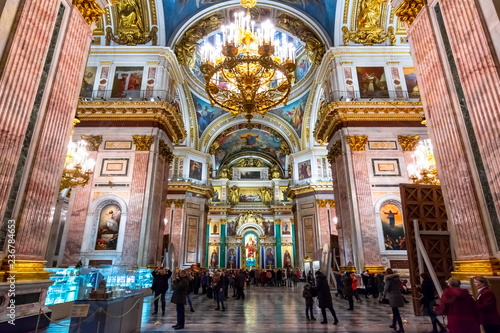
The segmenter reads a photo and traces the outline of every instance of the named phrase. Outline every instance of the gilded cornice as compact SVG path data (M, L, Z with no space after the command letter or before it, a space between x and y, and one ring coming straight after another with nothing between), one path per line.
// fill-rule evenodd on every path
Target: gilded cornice
M349 145L351 149L351 151L365 151L366 149L366 145L368 141L368 136L347 136L347 140Z
M335 200L331 199L318 199L317 202L318 207L322 208L326 208L327 204L328 205L331 207L335 207Z
M398 136L398 141L404 151L415 151L417 145L419 141L419 136Z
M334 159L342 155L342 149L341 140L337 140L332 146L328 154L327 153L328 162L329 160L330 164L333 164Z
M400 101L378 102L373 102L356 101L352 102L334 102L328 105L321 106L316 125L314 135L315 140L320 143L327 143L343 123L355 121L372 122L378 121L391 122L402 121L421 122L424 116L424 112L421 102Z
M105 11L97 2L96 0L73 0L73 3L80 12L88 24L90 25L94 22L98 21L104 13Z
M136 146L136 151L150 151L151 146L154 140L154 136L142 135L134 135L132 136L133 142Z
M292 199L293 199L298 195L308 193L320 192L325 191L333 191L333 183L329 182L322 182L320 183L310 183L302 185L290 186L287 190L287 196Z
M159 152L160 156L164 157L166 161L166 162L170 163L173 161L174 155L170 148L166 142L162 140L160 140L159 143Z
M207 198L211 198L215 195L214 188L189 182L185 182L169 181L168 184L168 193L177 192L189 192L203 195Z
M403 22L407 22L408 26L410 26L423 7L428 2L425 0L401 0L401 4L397 5L394 11L395 15L398 16L399 20Z
M171 141L177 144L183 141L187 136L184 126L182 116L174 106L166 102L134 101L90 101L86 102L80 101L77 110L77 116L81 121L142 122L142 121L159 123Z
M101 144L103 139L102 135L94 135L96 136L90 135L81 135L81 138L87 142L87 151L98 151L99 149L100 144Z

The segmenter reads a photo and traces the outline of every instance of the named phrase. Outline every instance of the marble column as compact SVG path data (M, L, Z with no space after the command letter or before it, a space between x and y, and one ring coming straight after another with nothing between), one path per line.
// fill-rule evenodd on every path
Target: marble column
M297 256L296 243L297 245L295 230L295 224L293 219L291 219L291 227L292 245L291 243L292 250L292 254L293 266L295 267L297 264Z
M430 0L413 22L408 30L413 56L419 75L419 85L423 95L427 122L438 166L456 257L456 272L463 275L478 273L485 275L496 275L500 270L500 265L497 258L500 245L500 225L499 221L500 203L500 142L498 138L500 98L500 78L498 74L497 55L492 52L489 33L485 27L477 0Z
M282 268L282 261L281 240L281 219L277 218L274 219L275 226L276 252L276 268Z
M380 255L380 248L378 238L376 222L373 212L373 201L371 192L369 174L366 153L366 145L368 141L368 136L348 136L347 138L351 151L352 165L352 169L354 177L354 194L352 199L357 207L357 214L354 214L355 221L357 221L356 225L360 227L358 231L361 235L361 244L357 244L362 248L360 252L359 267L370 266L381 266Z
M14 269L17 280L38 278L43 279L48 278L48 272L43 271L46 249L52 222L52 211L57 198L67 145L83 74L82 69L85 63L90 42L90 28L74 5L63 10L56 1L31 1L27 0L22 8L19 22L6 58L6 65L0 80L0 95L5 97L0 100L1 115L0 122L3 144L1 150L3 158L0 164L1 190L0 213L11 215L3 217L16 219L16 265ZM64 32L60 30L65 11L69 11ZM3 266L4 271L14 267ZM59 40L63 40L59 46L55 46Z
M211 219L209 218L208 217L206 225L205 244L205 262L204 267L209 267L210 254L209 253L210 234L210 229Z
M225 261L226 255L226 227L227 219L221 219L220 222L220 250L219 267L222 268L226 268L226 259Z

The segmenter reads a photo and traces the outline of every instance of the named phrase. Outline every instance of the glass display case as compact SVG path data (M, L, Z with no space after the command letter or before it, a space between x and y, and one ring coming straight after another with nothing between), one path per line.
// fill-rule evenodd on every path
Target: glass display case
M151 269L135 269L125 266L107 266L96 268L47 268L51 273L50 279L56 282L48 288L46 306L50 305L64 303L78 300L97 299L111 299L125 296L133 291L151 287L152 281Z

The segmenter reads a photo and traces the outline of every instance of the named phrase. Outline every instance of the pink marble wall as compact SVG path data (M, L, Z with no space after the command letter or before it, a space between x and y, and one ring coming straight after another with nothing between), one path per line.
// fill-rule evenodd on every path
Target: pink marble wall
M437 159L451 229L454 237L457 260L488 258L492 253L489 247L479 207L485 204L471 175L476 172L473 159L464 148L467 144L459 107L454 92L454 87L441 44L440 32L434 29L433 18L433 8L425 7L409 29L414 60L418 68L420 87L423 93L427 120ZM495 208L499 210L500 201L498 196L500 192L498 180L500 176L498 165L500 165L498 120L500 81L494 65L474 1L470 0L442 0L441 4L447 27L467 99L488 176L495 200Z
M73 202L71 210L71 214L69 218L67 218L68 224L67 229L68 229L64 251L63 258L60 263L63 265L74 265L79 261L83 238L90 200L94 175L92 174L87 185L83 187L77 187L73 189L71 195L73 198ZM97 151L89 151L89 158L96 160L97 155Z
M329 208L325 207L318 207L318 227L319 243L321 247L325 244L330 244L330 234L328 222L328 212L327 212Z
M123 246L122 256L120 264L123 265L137 265L139 247L141 231L141 227L143 222L143 214L145 202L146 181L147 179L148 165L150 152L137 151L135 157L130 194L129 208L125 230L125 236Z
M172 232L170 236L170 241L175 248L175 257L177 266L182 265L182 262L179 261L181 257L181 251L183 247L183 240L182 236L184 233L185 228L183 228L184 223L183 216L184 205L181 207L175 207L173 217L171 222L172 224Z
M0 194L0 216L4 215L8 197L13 182L15 170L18 160L29 119L35 99L35 95L37 90L55 21L58 8L58 2L49 0L26 0L20 14L18 26L14 33L10 47L5 49L5 62L2 74L0 78L0 139Z
M78 95L81 85L83 70L90 42L90 28L76 8L72 6L68 25L64 31L64 41L59 57L53 83L44 112L43 125L36 140L34 156L29 169L25 171L26 186L23 194L23 200L18 217L18 225L17 238L24 241L17 243L16 249L17 259L44 259L52 218L52 210L56 200L63 167L64 156L67 150L68 139ZM46 0L38 2L45 4Z
M338 156L332 164L333 183L334 193L336 204L335 211L338 218L338 232L340 248L340 252L341 265L345 265L349 262L354 263L353 245L352 222L353 221L349 207L348 188L346 172L344 165L343 156Z
M373 199L371 193L366 154L366 151L355 151L350 153L352 154L352 166L354 174L355 199L357 202L359 216L360 230L362 239L361 250L364 256L364 265L373 266L381 266L380 255L380 249L377 229L373 205Z

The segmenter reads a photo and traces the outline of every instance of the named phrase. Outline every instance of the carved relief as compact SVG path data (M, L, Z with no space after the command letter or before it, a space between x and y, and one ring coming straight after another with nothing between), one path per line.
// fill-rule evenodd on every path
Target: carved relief
M133 142L136 146L136 151L149 151L151 146L153 142L154 137L153 136L141 135L133 135Z

